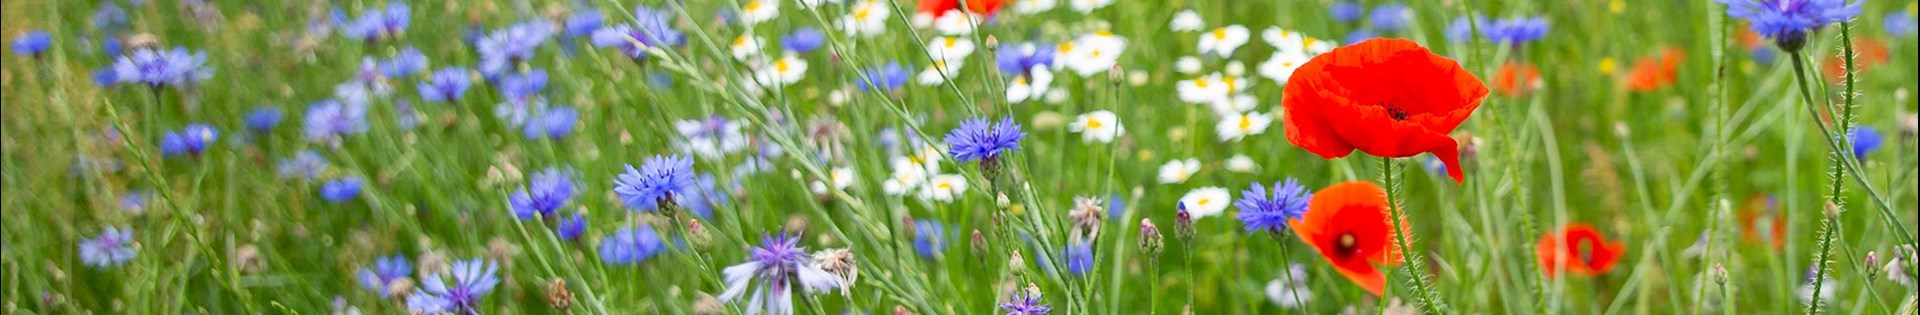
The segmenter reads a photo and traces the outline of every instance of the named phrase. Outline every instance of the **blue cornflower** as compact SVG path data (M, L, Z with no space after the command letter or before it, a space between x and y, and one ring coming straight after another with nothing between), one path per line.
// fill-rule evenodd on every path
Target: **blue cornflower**
M1015 123L1011 117L1004 117L999 123L990 125L988 121L982 118L975 118L962 121L958 127L945 136L945 140L950 147L950 154L959 162L965 162L983 159L994 159L1000 154L1013 151L1019 148L1019 142L1025 135L1019 124Z
M783 48L788 51L799 54L807 53L815 50L825 45L826 37L819 29L811 27L801 27L781 38L780 42Z
M140 84L156 89L165 86L179 86L195 84L212 76L211 70L205 68L205 52L191 53L183 47L177 47L171 50L139 49L128 55L120 57L114 65L115 76L118 82Z
M86 265L98 268L122 265L135 257L136 252L131 246L133 241L132 230L113 227L108 227L95 237L83 240L79 245L79 254L82 261Z
M663 49L667 47L681 45L685 40L684 35L671 25L671 15L667 12L643 5L635 7L635 23L621 24L600 29L592 34L591 41L595 47L616 48L634 59L643 59L649 54L645 50L650 47Z
M442 313L477 314L480 299L493 290L501 282L497 276L498 266L494 262L474 259L453 262L448 274L431 273L423 279L420 291L415 293L407 299L409 311L418 314L437 314ZM447 275L453 278L451 284L444 279Z
M371 42L386 38L396 37L403 33L410 22L411 11L409 6L404 2L400 1L389 2L384 11L377 9L366 9L357 20L345 21L344 14L337 7L332 13L335 22L342 30L344 36L351 39Z
M243 122L248 130L258 133L268 133L272 131L282 119L283 115L282 111L276 107L268 106L260 106L249 112L243 117Z
M406 279L412 274L412 265L405 255L395 253L389 256L375 258L372 268L361 267L357 273L362 286L366 289L379 293L381 297L387 297L394 293L395 286L399 280Z
M343 177L328 182L322 185L319 189L320 196L325 200L330 202L339 203L347 201L357 197L362 192L362 180L357 177Z
M581 213L574 213L571 217L561 220L555 230L557 236L564 241L572 241L577 239L585 232L587 225L585 218Z
M366 121L367 104L359 102L342 102L330 99L310 105L304 120L305 124L304 134L306 139L316 142L329 142L336 141L348 134L364 133L369 127Z
M380 71L387 77L392 78L405 78L426 71L429 67L429 59L419 49L410 46L401 50L398 54L388 61L379 64Z
M1406 5L1399 3L1389 3L1375 6L1368 14L1367 23L1374 29L1380 31L1397 31L1405 28L1411 16L1411 12Z
M89 16L89 23L96 29L109 32L128 28L129 24L129 17L126 11L111 1L104 3Z
M1108 196L1106 208L1109 219L1118 220L1125 212L1126 202L1120 194L1116 193Z
M1715 0L1728 6L1728 15L1748 21L1751 30L1765 37L1773 39L1778 47L1789 52L1796 52L1806 43L1808 34L1826 25L1851 19L1861 13L1861 1L1856 1L1850 4L1842 0Z
M915 228L914 246L917 253L924 257L938 260L944 256L943 254L950 241L950 236L946 231L946 227L936 220L917 220L914 222Z
M508 199L511 211L516 217L522 220L533 219L536 214L542 217L553 217L557 211L566 205L576 193L575 183L563 170L555 168L549 168L534 174L527 187L510 195Z
M733 301L747 294L750 287L756 287L745 310L749 313L782 314L793 314L792 292L797 288L804 288L811 293L825 292L845 285L834 275L824 270L812 261L805 248L798 245L799 238L783 235L763 237L760 246L751 249L749 259L745 262L726 268L722 271L727 289L718 297L723 303Z
M534 68L522 73L510 74L499 77L499 89L502 96L510 101L519 102L524 102L543 91L547 84L549 76L544 69Z
M119 206L125 213L136 215L144 214L148 206L149 198L153 192L149 190L128 190L119 199Z
M674 192L681 191L694 183L691 159L680 155L662 156L656 155L647 159L641 168L637 169L630 164L626 166L626 172L616 177L614 192L619 196L625 206L635 210L651 211L663 205L672 206L676 201Z
M881 90L890 91L899 89L907 83L911 70L904 67L896 62L890 62L884 66L863 70L863 74L867 80L858 85L860 91L877 91Z
M95 84L100 87L107 88L114 87L119 83L118 72L113 67L109 66L94 71L92 77Z
M1007 46L1001 49L996 57L996 63L1000 72L1011 75L1025 75L1030 73L1033 69L1045 67L1052 67L1056 58L1056 52L1055 45L1032 42L1026 42Z
M481 72L490 76L497 75L508 69L511 64L531 59L534 55L536 48L545 42L553 35L554 31L546 21L528 21L509 26L504 29L495 31L480 39L475 45L481 58L480 63Z
M570 15L565 23L563 35L568 38L574 38L588 36L601 28L605 20L605 16L601 11L592 9L577 11Z
M1449 41L1458 42L1465 42L1471 39L1474 34L1474 28L1468 17L1457 17L1448 24L1445 30L1445 36Z
M1364 6L1356 2L1350 1L1336 1L1329 6L1329 16L1335 21L1344 23L1348 23L1358 21L1365 10Z
M448 67L433 72L427 80L420 82L417 90L422 100L429 102L457 102L471 85L471 80L467 69L459 67Z
M714 207L727 205L730 200L727 194L717 188L716 178L711 174L705 174L698 177L694 183L673 192L675 198L679 205L700 218L710 218Z
M1233 204L1241 210L1236 217L1241 221L1248 233L1264 232L1281 233L1288 229L1289 220L1302 219L1307 210L1310 193L1295 179L1289 178L1282 182L1275 182L1270 191L1258 183L1251 184L1249 189L1242 191L1242 197Z
M177 132L166 133L160 143L162 157L170 157L185 154L198 155L204 152L209 144L215 143L218 138L218 132L210 126L203 124L191 124Z
M1344 39L1346 43L1356 43L1378 37L1378 35L1366 29L1353 29Z
M285 178L316 179L328 169L328 161L316 151L312 150L304 150L294 154L296 156L282 160L278 164L278 172L280 177Z
M118 56L123 52L124 44L120 38L116 36L103 36L100 41L101 53L107 56Z
M617 266L622 265L634 265L645 261L662 251L665 247L662 241L651 226L642 224L637 226L621 228L604 237L599 244L599 251L600 259L604 264Z
M47 32L35 30L28 32L17 37L11 42L11 48L16 55L20 55L34 57L38 57L50 47L52 43L52 38Z
M1094 260L1093 256L1092 245L1090 241L1076 239L1070 241L1065 250L1065 264L1069 272L1076 275L1082 275L1088 272L1093 268Z
M1860 125L1852 128L1847 134L1848 140L1852 145L1852 153L1857 160L1865 161L1868 154L1879 149L1883 144L1883 136L1874 128L1870 126Z
M565 106L552 106L539 113L523 126L523 135L530 140L542 138L557 139L565 137L573 131L578 117L578 112L574 108Z
M1036 290L1028 290L1016 290L1008 302L1000 303L998 307L1008 315L1044 315L1050 313L1051 307L1042 303L1042 294Z
M1885 15L1883 23L1883 27L1889 35L1897 37L1909 36L1915 34L1916 30L1920 30L1920 25L1917 25L1915 15L1907 12L1893 12Z
M1538 40L1544 37L1550 28L1547 22L1543 17L1534 17L1503 18L1481 27L1485 35L1490 42L1512 45L1518 45Z

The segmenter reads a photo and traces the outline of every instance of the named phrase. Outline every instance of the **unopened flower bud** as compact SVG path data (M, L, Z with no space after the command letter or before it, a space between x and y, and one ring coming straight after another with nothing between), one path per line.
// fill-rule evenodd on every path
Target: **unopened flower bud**
M691 314L698 315L715 315L726 314L726 307L714 297L705 293L698 293L696 298L691 307Z
M971 236L971 248L974 254L983 256L989 250L987 241L984 236L983 232L978 229L973 229Z
M1010 206L1011 202L1010 198L1004 193L998 193L995 201L995 205L1000 208L1006 208Z
M690 219L686 228L686 240L691 247L698 252L706 252L711 248L713 238L710 231L697 219Z
M1015 250L1010 254L1008 265L1009 272L1016 277L1023 275L1026 268L1026 264L1023 256L1019 250Z
M1864 263L1866 266L1867 278L1869 282L1877 280L1878 275L1881 268L1879 268L1880 263L1877 255L1875 251L1870 251L1864 255Z
M1839 205L1831 202L1824 203L1824 213L1826 217L1830 219L1837 218L1842 210Z
M1156 258L1163 248L1163 237L1156 225L1154 225L1150 219L1143 218L1140 223L1140 250L1144 253L1151 259Z
M1718 284L1724 285L1729 279L1729 274L1727 269L1721 264L1716 263L1713 268L1711 272L1711 276L1714 281Z
M911 314L908 309L904 306L896 306L893 310L892 314L897 315L909 315Z
M1183 203L1178 205L1178 211L1176 215L1176 237L1184 243L1190 242L1196 233L1192 216L1188 211L1185 204Z

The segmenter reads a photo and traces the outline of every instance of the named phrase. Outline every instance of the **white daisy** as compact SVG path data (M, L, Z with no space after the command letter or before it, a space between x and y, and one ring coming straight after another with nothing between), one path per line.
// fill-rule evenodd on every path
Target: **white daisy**
M849 10L847 15L843 16L840 25L841 29L850 36L865 36L869 37L885 33L887 19L891 16L890 9L885 2L878 2L869 0L855 3Z
M975 51L975 44L968 39L952 36L942 36L933 38L927 45L927 54L936 60L944 60L953 61L962 60Z
M1216 28L1202 35L1198 42L1198 49L1201 54L1212 53L1222 57L1229 57L1233 51L1248 41L1250 37L1249 29L1240 25L1229 25L1220 28Z
M1109 70L1116 65L1120 54L1126 47L1126 40L1119 37L1108 31L1103 30L1081 36L1070 42L1059 44L1055 58L1064 58L1064 62L1057 62L1055 67L1062 67L1071 68L1074 72L1083 77L1089 77Z
M1077 116L1069 126L1070 132L1081 133L1084 141L1089 142L1111 143L1118 136L1124 134L1125 130L1119 121L1116 114L1107 110L1098 110Z
M1180 206L1184 207L1195 221L1203 218L1222 214L1232 202L1232 198L1228 190L1220 187L1203 187L1192 190L1180 198Z
M957 199L965 193L968 188L968 184L963 176L958 175L948 174L933 175L926 184L920 188L920 198L936 201L949 202Z
M917 76L916 82L926 86L932 86L945 83L947 79L958 76L961 69L964 63L959 60L954 60L950 61L935 61L932 66L928 67L920 72Z
M883 191L889 195L902 196L912 192L927 179L927 168L907 157L896 157L890 161L893 173L889 178L882 183Z
M1173 15L1170 25L1171 30L1179 32L1183 32L1200 31L1205 27L1201 15L1191 9L1186 9Z
M1219 98L1208 104L1210 108L1217 116L1226 117L1253 110L1258 106L1258 100L1254 96L1244 93L1237 93L1226 97Z
M1225 168L1230 171L1244 173L1253 173L1258 167L1255 161L1249 157L1243 154L1236 154L1225 161Z
M1176 59L1175 64L1175 70L1180 73L1189 74L1196 74L1202 70L1203 64L1200 58L1193 56L1183 56Z
M808 69L808 63L804 60L788 55L765 65L756 72L755 82L756 81L763 85L782 86L798 82L802 78Z
M984 17L978 15L965 13L959 10L950 10L931 20L935 30L947 35L965 35L973 33L976 21L985 21Z
M1293 72L1310 60L1311 57L1302 52L1294 51L1276 51L1269 59L1258 65L1258 70L1259 74L1270 79L1283 86L1287 83Z
M1008 103L1019 103L1027 101L1038 100L1049 91L1053 76L1051 71L1043 67L1035 67L1026 74L1016 76L1008 86L1007 91Z
M797 0L797 1L803 9L812 9L822 4L830 3L835 4L842 3L842 0Z
M1271 125L1273 118L1265 113L1255 112L1248 112L1224 117L1215 128L1222 142L1238 141L1247 136L1262 134Z
M751 25L770 20L778 16L779 12L779 0L750 0L741 5L741 10L739 17L744 24Z
M835 190L843 190L852 186L858 179L852 169L845 167L837 167L829 171L828 176L828 181Z
M1223 78L1217 73L1186 80L1176 82L1176 90L1180 99L1189 103L1200 104L1207 104L1226 97L1233 92L1235 87L1229 85L1238 85L1237 81L1230 77Z
M1201 167L1199 160L1194 158L1188 158L1183 160L1176 159L1168 162L1160 167L1158 173L1158 181L1164 184L1183 183L1193 175L1199 171Z
M1070 7L1075 11L1082 13L1089 13L1094 10L1105 7L1112 4L1115 0L1070 0Z
M1050 10L1056 7L1058 1L1054 0L1018 0L1013 5L1013 9L1016 13L1025 14L1035 14Z
M743 34L738 36L732 41L731 50L733 57L739 60L746 60L751 57L759 55L764 45L764 40L756 36L749 34Z
M1281 308L1290 309L1296 308L1312 301L1313 296L1307 283L1307 273L1304 266L1293 264L1288 270L1289 275L1278 277L1269 282L1265 288L1265 292L1270 301Z
M1224 73L1229 76L1240 77L1245 75L1246 68L1244 62L1237 60L1229 60L1225 66Z
M1264 41L1273 46L1279 51L1294 52L1309 56L1327 52L1338 46L1338 43L1308 36L1299 32L1282 29L1278 27L1270 27L1262 31L1262 36Z

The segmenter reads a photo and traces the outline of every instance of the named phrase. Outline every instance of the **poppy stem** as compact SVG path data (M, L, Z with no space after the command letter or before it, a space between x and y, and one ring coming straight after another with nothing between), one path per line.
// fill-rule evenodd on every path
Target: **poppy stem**
M1406 262L1404 267L1410 279L1423 312L1429 314L1435 314L1444 313L1444 303L1428 286L1423 265L1424 261L1417 252L1410 247L1407 232L1396 195L1400 187L1399 178L1393 159L1389 157L1380 157L1382 165L1382 180L1385 187L1390 220L1394 228L1394 235L1397 246Z

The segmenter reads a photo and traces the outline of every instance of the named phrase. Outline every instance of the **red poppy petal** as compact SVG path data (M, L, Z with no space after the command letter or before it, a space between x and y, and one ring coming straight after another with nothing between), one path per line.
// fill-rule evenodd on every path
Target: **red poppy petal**
M1383 296L1385 285L1385 276L1377 268L1370 264L1362 262L1355 264L1335 264L1336 271L1369 292L1377 296Z

